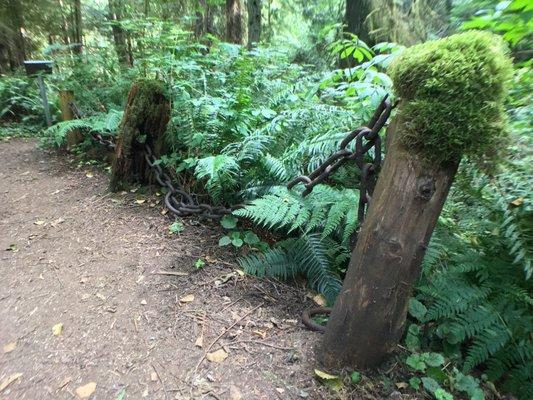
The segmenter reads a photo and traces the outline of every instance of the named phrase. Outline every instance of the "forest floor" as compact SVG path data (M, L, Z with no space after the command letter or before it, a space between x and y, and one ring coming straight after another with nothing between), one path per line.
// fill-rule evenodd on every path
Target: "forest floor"
M87 166L73 157L39 149L35 140L12 139L0 142L0 399L67 399L84 398L112 400L133 399L261 399L384 398L382 390L373 381L334 395L314 379L314 350L320 335L303 329L299 317L302 310L312 304L308 291L297 286L243 276L235 263L236 255L216 245L222 231L216 226L188 220L182 233L169 234L171 220L165 215L159 197L134 191L112 194L107 191L107 176L103 168ZM195 269L195 262L201 258L207 263L202 269Z

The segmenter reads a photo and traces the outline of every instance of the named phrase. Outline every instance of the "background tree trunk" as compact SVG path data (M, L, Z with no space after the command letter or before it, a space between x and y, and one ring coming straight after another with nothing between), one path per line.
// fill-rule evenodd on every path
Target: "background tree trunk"
M252 46L260 41L262 25L261 0L248 0L247 4L248 8L248 48L250 49Z
M344 23L346 24L345 32L353 33L360 39L369 45L373 44L369 35L369 31L365 23L365 20L372 10L372 0L346 0L345 19Z
M120 23L122 19L122 15L121 11L124 6L123 2L120 0L108 0L109 13L108 18L112 23L112 30L115 47L120 63L124 65L131 66L133 65L133 61L131 53L128 50L128 46L126 40L126 34Z
M110 190L115 191L119 190L134 182L147 182L150 175L142 154L142 146L137 141L141 135L146 135L146 141L152 148L157 158L161 154L163 143L163 136L170 117L170 102L165 94L161 83L156 81L141 81L133 84L128 96L123 118L119 129L114 158L112 165L110 185Z
M73 40L75 45L73 49L75 53L80 54L82 53L83 39L82 21L81 6L81 0L74 0L73 17L74 22L73 25Z
M8 17L7 20L9 20L12 39L11 40L12 44L9 48L9 54L11 69L14 69L22 65L24 60L26 59L26 51L25 40L23 35L24 23L24 17L23 8L20 0L11 0L10 4L7 8Z
M446 167L428 166L415 153L407 151L398 143L396 132L402 131L404 122L397 119L388 128L388 149L387 156L372 197L372 201L352 256L342 290L333 308L327 327L323 343L319 351L319 360L327 367L348 366L366 367L378 365L388 353L394 350L403 333L407 310L413 284L419 275L425 251L457 170L458 162Z
M64 5L63 0L58 0L59 10L61 20L60 23L60 28L63 42L65 46L69 46L71 43L70 37L68 33L69 32L69 28L68 24L67 19L65 16Z
M226 40L231 43L242 44L243 42L243 23L242 6L240 0L226 0Z

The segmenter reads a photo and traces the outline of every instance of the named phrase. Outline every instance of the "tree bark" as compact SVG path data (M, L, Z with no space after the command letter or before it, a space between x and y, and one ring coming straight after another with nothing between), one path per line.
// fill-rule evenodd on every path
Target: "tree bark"
M346 0L345 19L344 23L346 24L345 32L353 33L358 36L358 38L367 44L372 45L368 29L365 23L365 20L372 10L372 0Z
M59 98L60 106L62 121L72 120L74 119L74 115L70 106L70 103L74 101L74 95L73 91L69 90L59 90ZM82 142L84 138L82 134L77 128L67 133L66 137L66 141L67 149L71 149L76 145Z
M81 54L82 50L83 42L82 43L83 35L82 23L81 4L81 0L74 0L74 4L73 15L74 22L73 26L74 30L73 35L74 45L74 49L73 49L76 54Z
M58 0L59 10L61 20L60 23L60 28L64 45L68 47L71 43L71 41L68 32L69 32L69 28L67 19L65 16L63 0Z
M248 49L251 49L253 45L259 43L261 37L262 23L261 4L261 0L248 0L247 4L248 8Z
M156 81L141 81L133 84L128 96L123 118L119 129L114 158L112 165L110 185L110 190L114 192L122 189L134 182L139 182L143 183L149 180L150 175L142 153L142 146L138 141L141 135L146 135L145 143L151 146L156 157L160 156L163 148L163 139L167 124L170 118L170 102L165 94L161 83Z
M240 0L226 0L226 40L231 43L242 44L243 42L243 23L242 6Z
M24 17L23 8L20 0L11 0L10 3L6 9L7 13L7 20L10 26L11 36L11 46L9 46L9 56L11 69L13 70L22 65L26 57L26 50L25 41L23 33L24 27Z
M128 46L126 40L126 34L120 23L122 19L122 13L121 11L124 6L121 0L108 0L109 13L108 18L111 23L113 36L115 47L119 61L122 65L133 66L133 61L131 53L128 50Z
M341 366L372 367L382 362L386 355L394 350L403 333L408 304L413 284L419 275L423 258L430 238L448 193L459 163L443 167L429 166L416 154L403 148L397 138L405 123L397 118L389 126L387 140L390 144L385 162L377 182L369 209L357 241L341 291L333 308L318 357L325 366L331 368Z

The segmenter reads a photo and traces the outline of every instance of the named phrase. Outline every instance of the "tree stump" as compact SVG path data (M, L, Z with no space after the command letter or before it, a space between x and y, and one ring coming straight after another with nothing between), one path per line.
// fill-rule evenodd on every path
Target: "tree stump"
M133 182L139 182L143 183L148 181L150 174L143 156L142 142L151 146L156 157L160 156L163 149L164 135L170 116L170 101L165 93L161 82L149 80L143 80L133 84L129 93L122 121L119 128L114 157L111 171L110 190L114 192L125 188Z
M70 103L74 101L74 94L72 90L59 90L59 98L62 121L72 120L75 118L71 108ZM66 138L66 145L68 150L72 149L75 146L83 142L84 138L82 134L79 129L74 129L67 133Z
M498 145L503 133L503 105L506 83L510 75L510 62L503 52L501 41L493 35L477 32L452 36L446 39L415 46L407 50L395 61L390 72L397 92L402 99L396 117L387 130L387 156L379 177L340 293L332 310L318 358L327 367L368 367L378 365L396 346L403 334L407 311L413 285L420 273L425 252L463 154L478 157L491 153Z

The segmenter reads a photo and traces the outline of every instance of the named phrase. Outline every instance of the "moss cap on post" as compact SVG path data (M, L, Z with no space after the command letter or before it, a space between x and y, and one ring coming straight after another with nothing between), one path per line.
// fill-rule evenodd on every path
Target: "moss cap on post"
M402 101L399 113L405 125L400 134L399 140L406 149L417 151L429 163L442 165L459 160L462 155L489 158L495 153L502 138L505 134L505 118L503 102L507 93L507 84L512 74L512 65L503 42L499 36L486 32L472 31L413 46L407 49L394 61L389 70L396 91Z

